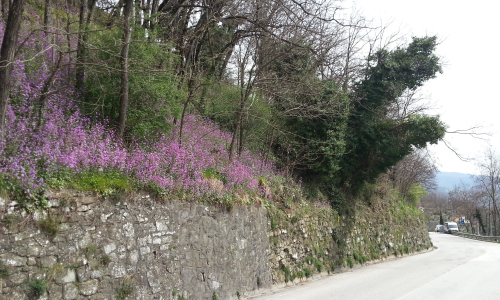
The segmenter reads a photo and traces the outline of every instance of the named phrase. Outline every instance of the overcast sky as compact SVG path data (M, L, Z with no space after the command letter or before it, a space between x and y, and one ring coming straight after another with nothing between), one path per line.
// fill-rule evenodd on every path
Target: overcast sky
M500 5L495 1L480 0L476 1L428 0L413 1L405 0L344 0L344 6L355 5L366 18L373 19L376 23L393 21L391 27L409 36L437 35L440 43L436 51L444 63L443 72L426 84L422 93L435 103L436 108L430 114L437 114L449 126L448 131L464 129L478 125L484 126L481 131L490 133L486 141L457 134L447 134L445 138L461 155L472 158L480 157L489 143L500 153L499 135L500 131L500 79L499 26L497 21ZM475 162L463 162L442 144L430 148L435 155L441 172L475 173Z

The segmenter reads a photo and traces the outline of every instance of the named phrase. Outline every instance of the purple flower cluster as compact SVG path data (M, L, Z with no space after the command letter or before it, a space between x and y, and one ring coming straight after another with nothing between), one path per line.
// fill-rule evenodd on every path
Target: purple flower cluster
M270 164L263 164L261 159L246 151L240 156L230 162L227 150L231 137L229 133L221 131L218 126L209 121L197 117L193 115L188 115L185 121L183 139L179 142L179 126L172 123L174 129L171 135L161 137L158 141L147 147L138 145L130 151L127 161L126 171L135 176L143 184L153 183L158 187L168 192L179 190L188 191L195 196L231 193L240 191L249 192L259 192L258 176L274 176L274 167ZM207 177L205 172L210 169L214 170L226 179L223 190L213 188L213 183Z
M51 49L33 57L34 51L40 48L40 42L45 48L43 32L23 32L20 40L24 40L23 49L15 62L10 100L8 107L5 140L0 142L0 174L14 182L30 197L46 188L45 178L49 178L61 170L69 170L76 174L86 171L119 171L141 184L155 186L168 194L181 191L193 196L222 196L237 193L263 193L257 178L261 177L272 178L276 172L272 164L264 164L261 158L247 151L230 161L227 149L231 139L231 134L223 131L214 123L192 115L186 116L181 140L179 140L179 126L172 119L166 121L171 123L173 130L171 134L158 137L154 142L139 144L126 148L107 125L93 122L79 111L78 104L75 100L74 88L68 78L68 74L72 74L70 67L58 68L51 78L56 53ZM71 56L63 57L63 66L71 66ZM44 86L51 80L50 90L44 90ZM4 28L0 19L0 37ZM218 174L218 178L206 174Z

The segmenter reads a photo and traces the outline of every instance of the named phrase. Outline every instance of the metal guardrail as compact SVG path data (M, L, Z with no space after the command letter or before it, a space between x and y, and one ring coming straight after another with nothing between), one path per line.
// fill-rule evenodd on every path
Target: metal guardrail
M467 238L478 240L494 242L500 242L500 236L484 236L466 233L460 232L452 234L454 235L458 235Z

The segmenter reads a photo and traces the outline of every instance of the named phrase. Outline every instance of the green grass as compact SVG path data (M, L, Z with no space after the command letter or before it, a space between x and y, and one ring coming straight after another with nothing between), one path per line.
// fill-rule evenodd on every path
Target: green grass
M118 172L85 172L77 175L74 179L69 185L69 187L79 190L84 191L93 191L105 194L112 192L113 190L118 191L128 191L132 189L132 186L128 178L122 174Z

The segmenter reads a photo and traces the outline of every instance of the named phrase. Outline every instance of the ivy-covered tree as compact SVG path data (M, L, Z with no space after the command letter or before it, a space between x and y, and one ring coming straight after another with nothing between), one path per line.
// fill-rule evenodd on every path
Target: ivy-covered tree
M342 161L339 177L339 187L346 188L353 192L359 191L365 182L373 182L380 174L384 173L416 148L424 148L428 143L433 144L437 143L445 135L445 125L440 121L439 117L415 114L394 120L387 116L389 108L408 90L415 90L441 71L439 58L433 53L437 44L436 37L415 38L406 48L399 48L393 51L381 50L368 58L369 65L366 69L364 78L355 86L353 95L356 99L352 108L348 123L346 153Z

